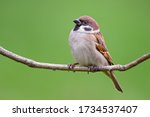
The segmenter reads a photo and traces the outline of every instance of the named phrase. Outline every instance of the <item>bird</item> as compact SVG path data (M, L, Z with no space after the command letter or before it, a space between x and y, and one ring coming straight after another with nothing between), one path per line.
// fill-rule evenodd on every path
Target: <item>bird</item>
M108 50L103 36L100 30L100 27L96 20L90 16L84 15L86 16L81 16L73 21L75 24L69 35L69 43L71 50L73 56L76 62L77 63L71 65L74 66L78 64L81 66L89 67L91 68L95 66L109 66L113 65L112 57L111 56ZM123 92L123 91L118 81L117 80L115 75L113 71L104 71L104 72L112 81L115 87L118 91Z

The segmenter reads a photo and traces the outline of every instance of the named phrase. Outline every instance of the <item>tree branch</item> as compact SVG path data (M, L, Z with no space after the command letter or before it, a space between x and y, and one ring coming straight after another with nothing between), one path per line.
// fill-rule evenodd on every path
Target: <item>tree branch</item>
M107 71L111 71L116 70L121 71L125 71L132 68L141 63L144 61L145 61L150 58L150 53L148 53L129 63L125 65L119 65L105 66L96 67L96 70L95 71L91 71L88 67L75 66L73 69L69 69L68 65L62 64L52 64L40 62L35 61L24 57L16 54L5 49L1 47L0 48L0 54L9 58L13 60L21 63L33 68L40 68L54 70L58 70L71 71L75 71L90 72Z

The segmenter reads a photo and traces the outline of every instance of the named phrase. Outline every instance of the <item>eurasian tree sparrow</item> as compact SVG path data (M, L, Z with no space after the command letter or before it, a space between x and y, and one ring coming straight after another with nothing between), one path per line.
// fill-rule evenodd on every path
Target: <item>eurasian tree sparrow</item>
M103 37L98 24L92 17L88 16L82 16L74 20L75 26L70 33L69 38L69 42L72 52L73 55L77 63L81 66L88 66L86 67L95 66L104 66L113 65L112 60L112 58L109 53L107 48ZM104 72L113 82L115 86L118 91L123 92L113 72L111 71L108 71Z

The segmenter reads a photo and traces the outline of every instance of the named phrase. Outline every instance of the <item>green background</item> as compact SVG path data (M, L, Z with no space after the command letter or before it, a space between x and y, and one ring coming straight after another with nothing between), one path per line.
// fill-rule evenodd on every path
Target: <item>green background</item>
M38 61L52 63L69 64L74 62L68 42L68 37L70 30L74 27L73 19L77 18L82 15L87 15L91 16L97 20L101 27L101 31L105 38L106 43L113 58L114 63L119 64L125 64L133 60L150 51L150 0L0 0L0 46L1 46L18 54ZM150 99L150 59L132 69L124 72L116 72L116 75L122 86L124 93L116 91L110 79L109 79L102 73L90 73L90 74L78 72L52 71L51 70L35 69L30 68L24 65L13 61L0 55L0 99Z

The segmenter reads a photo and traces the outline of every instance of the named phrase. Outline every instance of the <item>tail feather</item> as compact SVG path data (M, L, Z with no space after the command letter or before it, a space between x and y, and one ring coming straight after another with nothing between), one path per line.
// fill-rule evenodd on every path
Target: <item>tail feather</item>
M112 71L108 72L105 72L105 74L111 78L114 84L116 89L121 92L123 93L123 91L120 85L119 84L119 83L116 78L116 77Z

